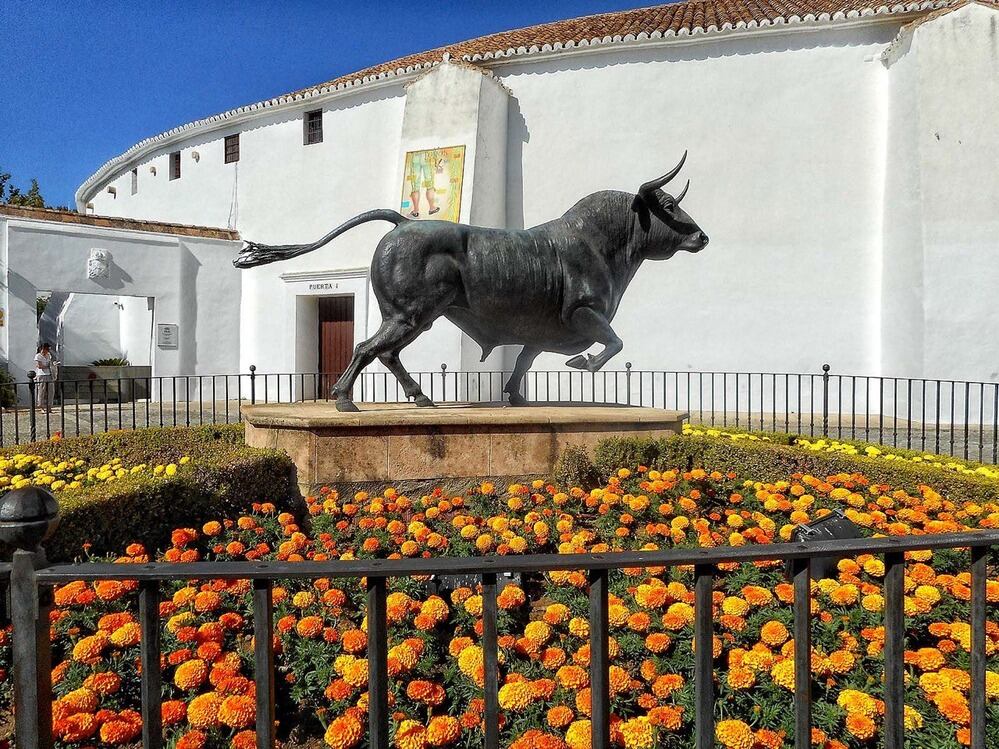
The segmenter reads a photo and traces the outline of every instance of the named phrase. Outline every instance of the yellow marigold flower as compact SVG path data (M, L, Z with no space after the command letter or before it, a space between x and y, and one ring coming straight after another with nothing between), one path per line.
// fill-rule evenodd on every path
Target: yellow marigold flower
M292 596L292 603L295 607L300 609L305 608L313 604L316 599L315 595L310 591L299 591Z
M577 720L572 723L567 730L565 739L570 749L590 749L591 745L591 720Z
M134 622L130 622L118 628L111 634L109 639L112 645L119 647L127 647L136 645L140 642L141 629L139 624Z
M524 633L525 637L538 645L544 645L550 638L552 634L551 629L544 621L532 621L525 626Z
M502 685L499 690L498 698L500 706L505 710L520 711L525 709L530 705L533 700L533 691L528 682L513 682Z
M589 625L588 620L580 617L573 617L569 623L569 630L571 634L579 638L587 638L589 635Z
M885 567L884 562L880 559L872 558L863 563L863 570L868 574L875 577L883 577L885 573Z
M82 687L68 693L58 701L60 705L69 709L70 714L83 712L88 713L96 711L99 703L98 695L91 689L86 687Z
M878 713L877 702L871 695L856 690L844 689L837 698L837 705L848 713L855 714L860 714L872 719Z
M463 604L466 612L473 616L478 617L482 616L483 604L482 595L473 595L466 599Z
M464 674L470 678L474 678L475 673L482 668L484 663L482 647L471 645L462 650L458 657L458 662L459 668Z
M555 603L546 607L544 614L544 621L551 625L557 625L562 624L569 620L570 616L570 609L564 604Z
M717 723L715 731L716 740L726 749L753 749L755 742L755 736L751 728L745 723L739 720L724 720Z
M655 729L647 717L642 716L622 722L619 726L624 743L625 749L652 749L655 745Z
M930 585L919 585L914 592L915 597L933 605L937 603L941 600L941 595L940 591L937 587Z
M924 720L922 714L909 705L904 705L904 726L906 730L920 730L923 726Z
M775 683L784 688L793 691L795 687L795 670L793 660L789 659L776 663L772 668L770 673L772 678Z
M884 599L882 595L878 594L867 594L861 600L861 604L864 609L871 612L878 612L884 610Z
M722 609L724 614L730 616L744 616L749 612L750 606L744 599L733 596L728 596L723 600Z
M363 728L360 722L354 715L349 713L336 718L330 722L324 737L327 744L333 749L352 749L360 742L363 732Z

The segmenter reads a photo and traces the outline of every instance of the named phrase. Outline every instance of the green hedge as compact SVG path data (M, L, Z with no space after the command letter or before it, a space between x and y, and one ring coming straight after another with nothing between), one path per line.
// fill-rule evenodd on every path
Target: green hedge
M293 512L299 510L293 462L283 452L245 447L241 425L186 427L109 432L101 435L33 443L3 450L2 454L28 453L53 458L80 458L96 466L120 457L125 465L168 464L187 456L192 460L172 477L155 477L144 474L129 475L110 483L55 493L60 505L61 525L45 547L50 560L69 560L81 556L84 543L90 543L89 554L120 553L126 544L137 540L152 549L169 545L171 531L179 527L198 527L208 520L230 517L248 510L253 503L266 501Z
M958 473L923 464L839 453L814 452L776 440L770 442L687 435L678 435L661 439L612 438L600 443L595 452L594 465L602 477L608 476L618 468L645 465L650 467L691 469L699 467L712 470L733 471L743 478L770 482L788 478L791 474L800 473L823 477L840 473L862 473L870 479L913 492L923 483L954 501L999 502L999 481L978 475Z

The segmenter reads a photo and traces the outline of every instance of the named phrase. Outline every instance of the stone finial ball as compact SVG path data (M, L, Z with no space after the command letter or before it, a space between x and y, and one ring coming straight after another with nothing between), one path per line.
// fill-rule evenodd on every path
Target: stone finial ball
M33 551L52 535L59 523L58 503L52 493L43 487L32 486L13 490L0 497L0 541L19 549Z

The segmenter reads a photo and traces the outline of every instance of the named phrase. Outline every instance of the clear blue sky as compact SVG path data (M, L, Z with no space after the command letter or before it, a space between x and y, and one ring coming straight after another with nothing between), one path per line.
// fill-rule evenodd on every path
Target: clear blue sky
M12 173L14 183L26 190L31 177L38 178L47 203L73 206L74 189L101 164L146 137L199 118L311 85L393 58L485 34L563 18L655 4L654 0L432 1L318 2L285 1L203 2L158 1L0 0L0 46L4 69L0 76L0 170Z

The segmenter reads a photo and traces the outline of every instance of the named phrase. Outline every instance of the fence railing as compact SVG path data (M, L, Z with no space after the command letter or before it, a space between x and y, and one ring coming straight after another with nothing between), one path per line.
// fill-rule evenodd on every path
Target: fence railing
M364 577L367 591L368 653L368 736L371 749L389 749L389 721L387 579L432 574L479 575L483 605L481 643L484 661L484 733L486 749L498 749L500 729L498 693L497 573L585 570L589 581L589 627L592 748L607 749L610 745L608 572L635 567L672 568L694 566L694 738L696 749L714 749L716 696L713 683L714 581L719 565L789 559L793 578L794 748L807 749L811 746L812 709L811 634L811 563L816 558L884 555L884 748L904 748L905 634L905 552L971 548L970 626L971 630L970 708L972 749L986 749L986 583L990 548L999 546L999 530L946 534L652 551L486 557L381 559L287 562L214 562L133 564L81 563L47 566L40 544L56 524L56 502L45 489L27 488L6 495L0 539L17 546L12 563L0 572L9 576L17 749L44 749L52 746L52 701L50 619L54 585L75 581L138 580L141 664L142 740L144 749L162 748L159 587L164 581L222 579L252 581L256 702L256 747L272 749L275 741L274 630L272 590L275 580Z
M627 363L625 369L592 373L569 370L528 372L521 391L529 401L622 404L687 411L691 423L718 428L790 432L803 435L857 440L999 464L999 382L897 377L833 373L827 365L812 373L638 370ZM32 378L0 387L0 443L4 446L60 434L70 436L138 427L230 423L241 420L240 403L277 403L325 400L339 373L261 373L252 365L246 373L37 382ZM436 403L502 401L509 371L452 371L442 364L440 370L411 373L425 394ZM360 402L390 402L406 400L400 385L389 372L363 372L354 387L354 399Z

